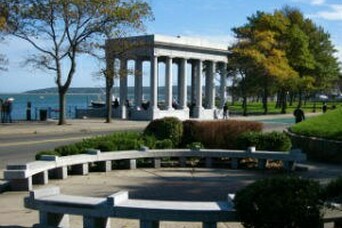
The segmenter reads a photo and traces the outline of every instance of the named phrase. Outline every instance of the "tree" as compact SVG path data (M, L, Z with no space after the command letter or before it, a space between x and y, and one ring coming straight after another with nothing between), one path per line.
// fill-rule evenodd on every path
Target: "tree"
M0 3L0 42L3 39L2 34L6 26L6 22L8 17L8 11L6 5ZM6 66L8 61L4 55L0 53L0 71L2 71L6 70Z
M97 44L101 43L103 39L113 36L116 32L126 28L139 28L143 25L143 21L149 17L151 13L149 5L142 0L109 0L105 1L91 0L1 0L3 4L7 5L10 12L7 25L8 33L12 35L28 42L34 47L37 52L35 55L28 57L27 62L34 66L54 73L59 95L59 125L65 124L65 95L71 83L76 70L77 58L81 53L93 53Z
M254 75L254 77L258 77L260 85L263 89L263 100L264 114L268 114L268 107L267 102L270 92L271 86L279 82L287 81L291 78L296 76L296 73L289 64L285 52L282 47L282 43L279 42L279 38L286 29L287 24L287 20L279 14L277 13L273 15L259 12L256 14L249 18L247 24L241 27L235 28L233 30L238 38L240 38L240 44L238 48L233 48L233 52L236 52L248 59L252 64L248 63L250 70Z

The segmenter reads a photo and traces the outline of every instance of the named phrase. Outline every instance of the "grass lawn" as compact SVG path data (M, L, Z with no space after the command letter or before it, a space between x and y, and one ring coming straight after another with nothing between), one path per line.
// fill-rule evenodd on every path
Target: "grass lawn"
M342 141L342 106L334 110L331 110L322 115L316 116L318 117L313 117L307 120L293 126L289 129L293 132L300 135L311 136Z
M255 114L262 114L264 111L262 107L262 103L260 102L248 102L247 105L247 113L252 115ZM230 113L234 113L241 114L243 111L241 102L235 102L235 104L233 105L229 105L229 109ZM280 114L281 112L281 108L275 108L276 104L275 102L269 102L268 105L268 110L269 114ZM307 102L302 108L305 113L309 113L313 112L314 107L314 103L312 102ZM292 105L293 106L288 106L286 110L287 113L293 113L293 112L297 106L297 102ZM342 107L342 102L329 102L327 103L328 107L328 110L332 105L336 105L338 107ZM323 103L321 102L316 102L316 112L321 112Z

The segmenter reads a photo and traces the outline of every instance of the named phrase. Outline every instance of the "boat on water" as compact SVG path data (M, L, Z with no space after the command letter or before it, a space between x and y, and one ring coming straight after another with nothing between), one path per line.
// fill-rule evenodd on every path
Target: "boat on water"
M96 101L92 101L90 102L90 106L93 108L105 108L106 106L106 102L102 100L98 100ZM112 107L115 108L117 108L119 106L119 102L117 98L116 98L114 99L113 99L112 103Z

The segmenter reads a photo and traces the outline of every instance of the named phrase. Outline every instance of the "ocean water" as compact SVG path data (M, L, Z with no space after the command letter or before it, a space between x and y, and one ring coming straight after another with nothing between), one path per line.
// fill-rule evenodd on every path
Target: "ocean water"
M53 119L57 119L58 117L59 102L58 101L58 94L32 94L19 93L15 94L0 94L0 98L4 100L11 97L14 98L12 116L12 120L26 120L27 103L31 101L31 120L38 120L40 110L48 110L48 117ZM66 97L66 114L67 118L75 118L75 108L87 108L92 100L98 100L99 96L96 94L68 94Z

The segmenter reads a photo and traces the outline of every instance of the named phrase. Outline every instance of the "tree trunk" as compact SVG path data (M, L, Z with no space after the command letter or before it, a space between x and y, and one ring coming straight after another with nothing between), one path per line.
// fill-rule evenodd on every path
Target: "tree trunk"
M58 125L62 125L66 124L65 111L66 97L65 97L67 90L62 88L59 88L59 118Z
M242 105L243 111L243 116L247 116L247 97L245 96L243 96L243 101Z
M303 93L302 89L299 89L298 96L299 100L298 101L298 106L296 107L301 108L302 106L302 93Z
M113 86L114 82L112 78L106 78L106 123L111 123L112 121L112 102L113 102L112 98L113 90Z
M264 114L268 114L268 104L267 100L268 96L268 84L266 79L264 87L264 91L262 100L264 111L263 115Z
M287 105L287 95L285 90L283 89L282 88L281 95L281 113L284 114L286 113Z
M278 91L277 94L277 98L275 108L281 108L282 106L283 95L283 91L281 90L282 91Z

